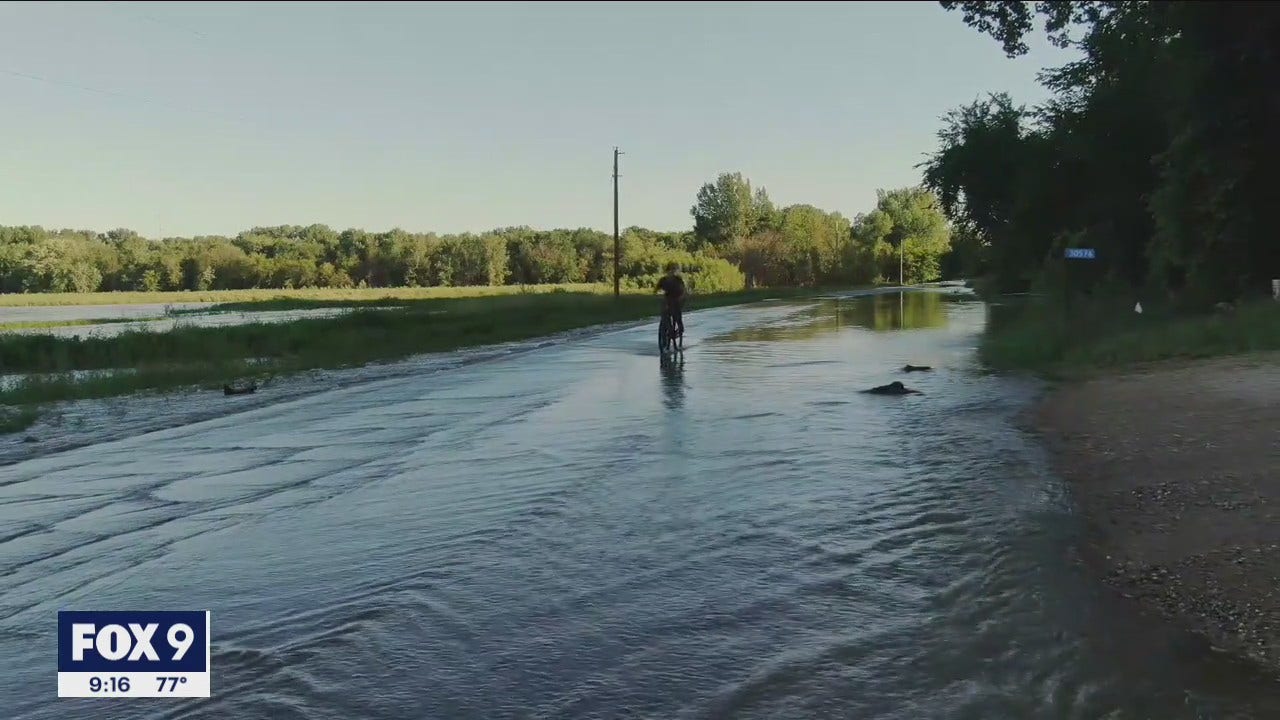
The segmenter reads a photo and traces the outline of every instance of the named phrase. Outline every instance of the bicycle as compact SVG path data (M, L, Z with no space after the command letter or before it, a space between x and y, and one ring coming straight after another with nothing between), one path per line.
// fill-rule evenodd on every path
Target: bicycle
M682 349L682 333L673 335L673 324L672 315L664 304L659 325L659 336L658 341L660 353L664 355L672 350L678 351Z

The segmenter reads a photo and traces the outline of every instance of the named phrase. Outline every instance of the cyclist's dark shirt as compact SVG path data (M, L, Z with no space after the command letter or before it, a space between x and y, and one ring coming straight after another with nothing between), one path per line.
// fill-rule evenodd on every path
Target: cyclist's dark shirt
M665 293L665 299L668 304L677 305L683 298L685 291L685 285L683 279L679 276L665 275L658 281L657 288Z

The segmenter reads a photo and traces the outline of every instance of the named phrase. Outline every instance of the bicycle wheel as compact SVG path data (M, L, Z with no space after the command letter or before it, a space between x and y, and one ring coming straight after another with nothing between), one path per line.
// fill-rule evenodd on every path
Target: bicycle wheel
M658 337L658 342L660 353L665 354L668 350L671 340L670 334L671 326L669 316L664 312L659 324Z

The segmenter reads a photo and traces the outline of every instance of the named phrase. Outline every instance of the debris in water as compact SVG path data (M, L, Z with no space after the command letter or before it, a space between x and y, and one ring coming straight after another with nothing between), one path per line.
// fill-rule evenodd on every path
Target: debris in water
M886 385L878 386L860 392L873 394L892 395L921 394L918 390L907 388L899 381L895 381Z

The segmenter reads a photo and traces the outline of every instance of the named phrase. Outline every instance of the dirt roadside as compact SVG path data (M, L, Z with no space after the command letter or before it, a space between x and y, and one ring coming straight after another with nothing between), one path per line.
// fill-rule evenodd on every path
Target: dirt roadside
M1253 658L1272 668L1280 668L1280 353L1157 365L1118 375L1066 385L1050 392L1036 408L1033 419L1088 526L1091 559L1121 593L1203 635L1216 647Z

